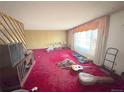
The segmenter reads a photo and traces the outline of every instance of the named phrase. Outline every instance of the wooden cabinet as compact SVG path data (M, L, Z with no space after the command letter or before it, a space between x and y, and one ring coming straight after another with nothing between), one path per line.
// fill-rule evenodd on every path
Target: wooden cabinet
M17 69L14 67L6 67L4 68L0 68L0 82L1 90L4 91L11 91L15 89L17 89L21 87L20 84L17 72Z
M0 45L0 86L2 91L11 91L21 88L21 87L25 81L32 67L33 61L34 63L34 58L32 52L31 52L27 55L26 56L23 52L23 49L21 48L21 44L11 44L7 45Z

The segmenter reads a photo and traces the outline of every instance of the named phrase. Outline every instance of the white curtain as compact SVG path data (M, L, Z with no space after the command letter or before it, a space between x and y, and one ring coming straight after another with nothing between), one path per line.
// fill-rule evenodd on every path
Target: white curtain
M107 40L109 28L109 16L105 16L99 19L98 33L98 35L97 39L98 37L97 41L95 54L95 58L94 62L98 65L102 65L104 60L104 55L105 53Z
M73 50L74 50L74 31L72 30L68 30L67 33L67 46Z
M97 31L95 32L98 32L93 34L97 34L97 39L94 44L93 46L93 43L87 43L90 41L95 41L91 39L87 39L89 34L87 34L93 32L93 28L90 32L90 30L88 31L82 31L76 32L72 35L74 35L74 41L73 39L74 43L74 50L75 50L81 54L89 57L94 60L94 64L95 63L98 65L102 65L103 63L104 55L105 53L107 40L108 34L109 28L108 30L109 24L109 16L105 16L100 18L96 20L94 20L98 22L98 24L95 30ZM95 46L94 51L91 50L94 50L90 47ZM85 49L89 49L89 51L85 51ZM87 27L91 28L90 27L90 26L87 25ZM87 45L90 44L92 45ZM83 25L82 26L83 28ZM85 40L86 39L88 40Z
M96 45L97 37L98 29L93 29L95 30L91 30L80 32L78 32L74 33L74 49L81 54L82 54L87 57L88 57L93 60L94 60L95 56L94 57L95 53Z

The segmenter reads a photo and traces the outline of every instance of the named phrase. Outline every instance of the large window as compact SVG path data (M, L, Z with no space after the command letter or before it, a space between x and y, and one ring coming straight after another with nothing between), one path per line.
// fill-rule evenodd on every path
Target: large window
M96 28L95 30L91 30L87 31L79 32L74 33L74 47L76 51L80 53L85 55L86 56L91 57L89 58L93 58L95 54L96 45L97 39L98 30Z

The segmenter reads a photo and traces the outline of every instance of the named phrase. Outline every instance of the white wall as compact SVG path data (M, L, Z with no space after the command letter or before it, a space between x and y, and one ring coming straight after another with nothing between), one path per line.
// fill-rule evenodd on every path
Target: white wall
M118 48L119 50L118 57L117 55L116 63L114 67L114 69L115 69L117 74L121 74L121 72L124 72L124 10L119 12L118 12L111 15L110 17L110 21L109 34L107 44L107 48L110 47Z

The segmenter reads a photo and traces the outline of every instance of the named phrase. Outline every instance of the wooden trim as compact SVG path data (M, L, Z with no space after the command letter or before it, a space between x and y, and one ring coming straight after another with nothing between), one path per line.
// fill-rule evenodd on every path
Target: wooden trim
M8 41L12 43L12 40L3 32L5 31L0 30L3 34L8 40ZM3 25L0 21L0 23L3 28ZM8 33L7 30L6 32Z
M4 23L1 23L2 27L3 27L10 37L6 36L9 38L10 42L13 42L13 39L11 34L3 24ZM10 40L10 38L11 38L11 39Z
M13 31L10 26L7 22L5 18L3 18L7 16L0 16L2 17L4 21L7 25L13 34L14 34ZM17 41L13 36L12 37L14 41Z
M20 28L19 27L18 22L15 22L15 24L18 30L24 41L25 41L24 36L22 33Z
M5 43L7 41L5 40L9 41L10 42L8 39L8 37L4 35L4 34L1 30L0 28L1 36L0 34L0 39L1 37L3 41L4 40ZM7 39L6 40L4 38L3 40L3 37Z
M24 30L24 28L22 27L24 27L22 23L18 23L18 25L23 36L24 37L25 37ZM26 48L27 50L27 46L25 46ZM26 44L26 41L25 42Z
M15 22L16 21L12 19L14 18L10 18L13 24L13 27L16 32L16 35L17 33L19 40L20 38L20 41L26 49L26 42L25 42L23 38L22 40L22 36L21 38L19 31L16 26Z
M25 38L24 29L21 23L19 23L19 28L20 26L21 31Z
M9 17L7 15L6 17L8 20L12 28L13 28L14 30L13 25ZM19 42L19 40L17 34L15 33L16 32L12 30L13 33L16 38L17 42Z
M0 15L7 16L10 18L11 18L13 17L9 16L6 14L0 11ZM17 20L14 18L13 19L17 21L15 22L18 22L22 24L24 24L22 22Z
M19 38L18 31L17 32L14 26L13 21L10 17L10 21L13 28L17 36L18 41L21 42L21 39Z
M6 43L2 37L0 37L0 40L5 44Z
M23 41L22 37L20 36L19 31L16 26L15 21L11 19L14 25L14 28L21 42L23 42L25 44Z
M24 27L22 23L15 19L1 12L0 13L0 18L1 16L0 20L0 24L1 28L0 26L0 31L2 35L0 36L0 40L4 43L15 43L15 42L19 43L19 42L23 44L24 48L27 49L26 44L24 33L24 28L22 27Z
M11 21L9 19L9 21L12 31L13 34L16 39L17 40L13 42L19 42L19 41L18 37L13 28L11 25Z
M22 34L24 41L25 39L24 40L25 36L23 32L23 29L21 29L20 24L21 23L17 23L18 26L20 30L21 35ZM26 41L25 40L25 42L26 42Z
M20 33L20 29L18 29L18 26L14 20L13 23L14 23L18 33L23 43L26 45L25 41L21 34Z

